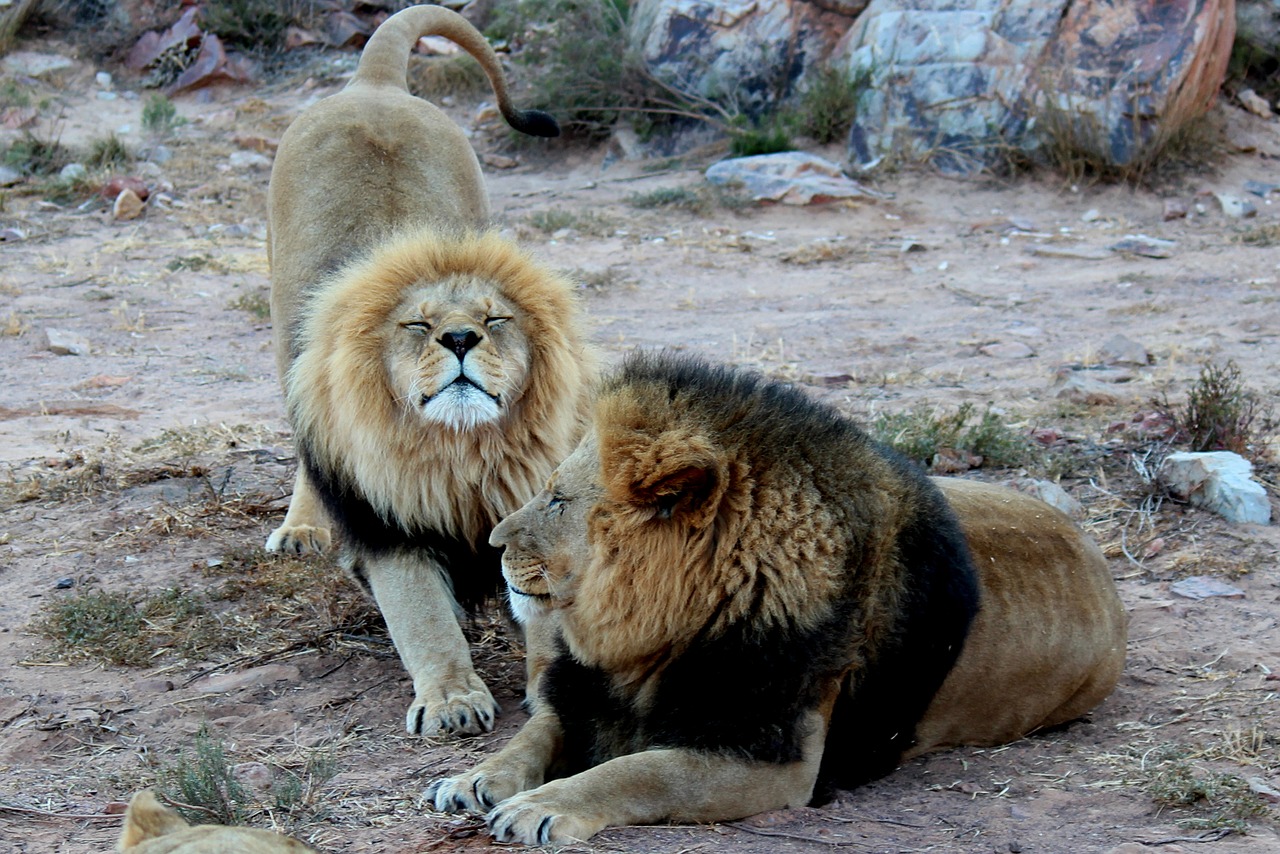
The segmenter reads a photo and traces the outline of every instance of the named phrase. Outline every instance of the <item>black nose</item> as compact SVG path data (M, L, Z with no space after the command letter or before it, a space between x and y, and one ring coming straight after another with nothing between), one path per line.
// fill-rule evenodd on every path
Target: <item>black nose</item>
M470 330L463 332L443 332L437 341L447 349L452 350L460 360L464 358L467 352L479 343L481 339L476 332Z

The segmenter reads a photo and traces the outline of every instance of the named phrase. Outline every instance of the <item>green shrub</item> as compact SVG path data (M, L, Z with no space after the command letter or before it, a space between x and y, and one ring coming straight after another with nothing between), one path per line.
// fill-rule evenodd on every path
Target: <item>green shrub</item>
M207 724L203 724L194 737L194 754L185 754L173 765L160 774L162 793L188 821L195 824L216 824L234 825L243 823L245 810L251 801L251 794L235 779L222 742L211 735Z
M823 145L843 140L856 117L858 101L871 80L870 69L854 73L832 66L824 66L812 72L795 109L795 130Z
M1204 364L1197 380L1189 391L1186 403L1181 407L1171 407L1165 402L1164 407L1172 416L1179 429L1179 437L1188 443L1193 452L1228 450L1245 456L1256 442L1255 425L1262 413L1262 404L1257 395L1243 387L1239 367L1231 360L1224 365Z
M869 430L874 438L927 468L931 467L935 456L944 449L965 452L982 458L981 465L1012 466L1025 462L1029 455L1029 443L1025 437L1005 425L1000 415L989 407L976 420L973 403L965 403L952 413L941 413L927 407L919 407L906 413L881 413L873 421Z
M144 129L155 137L165 137L169 135L178 127L186 123L185 119L177 114L176 107L164 94L155 93L148 97L141 115L141 121Z

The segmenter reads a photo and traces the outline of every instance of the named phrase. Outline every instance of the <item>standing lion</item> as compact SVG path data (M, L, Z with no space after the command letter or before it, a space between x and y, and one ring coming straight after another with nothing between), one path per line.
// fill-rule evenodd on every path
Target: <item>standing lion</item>
M518 130L546 137L559 133L554 121L542 112L513 110L496 55L466 19L439 6L415 6L391 16L370 38L350 85L304 111L281 139L269 186L269 248L276 355L300 461L292 499L283 524L269 536L267 549L300 554L328 548L331 524L341 536L347 564L378 605L415 689L405 723L410 734L490 730L498 707L475 671L457 618L461 607L476 605L500 585L498 553L486 543L492 526L531 497L580 436L590 364L572 285L486 229L489 210L479 165L465 134L436 107L409 94L405 83L409 53L422 35L444 35L461 45L483 65L505 119Z

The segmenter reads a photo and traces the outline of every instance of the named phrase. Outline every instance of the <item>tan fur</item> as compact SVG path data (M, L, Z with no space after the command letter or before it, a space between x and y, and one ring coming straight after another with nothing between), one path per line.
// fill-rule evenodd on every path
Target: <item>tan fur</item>
M664 385L614 380L597 401L592 429L539 494L495 529L491 540L506 547L503 563L515 612L529 624L556 624L573 660L608 673L614 700L628 699L641 721L674 661L743 618L764 632L772 623L803 631L831 617L838 596L854 596L858 623L844 672L818 678L798 761L762 762L714 751L632 744L626 731L597 746L611 759L556 780L567 734L550 704L540 704L528 724L503 750L460 777L437 781L428 791L438 810L488 810L488 825L499 840L533 844L587 837L606 826L661 821L717 821L809 802L825 748L843 743L851 763L860 761L858 733L827 732L839 693L859 690L857 674L875 658L901 607L906 590L893 536L931 488L923 478L907 479L869 444L824 444L795 435L805 470L771 464L781 454L757 425L771 413L677 394ZM903 759L949 745L1003 743L1083 715L1112 691L1124 664L1126 620L1100 550L1062 513L1037 500L997 486L957 480L934 480L957 518L975 567L982 602L962 650L916 725L915 743L902 750ZM849 559L858 560L851 583L839 578ZM723 673L706 673L707 686L723 685ZM816 668L816 661L794 660L795 669Z
M409 52L421 35L440 34L460 44L482 64L508 122L525 131L550 136L556 128L549 116L512 109L498 61L483 37L459 15L437 6L415 6L391 16L372 36L349 86L303 111L281 139L269 188L269 241L276 356L302 462L285 521L266 541L269 550L304 554L329 548L332 521L345 528L349 560L378 603L414 685L415 697L405 721L410 732L477 731L490 728L497 705L475 673L457 621L454 588L462 557L451 566L423 542L456 541L461 552L484 547L491 526L533 495L581 434L591 362L571 284L486 229L489 209L479 165L465 134L436 107L409 94L404 81ZM329 518L336 501L354 496L400 545L371 533L360 543L360 520Z
M203 825L191 826L174 811L160 804L148 789L135 794L129 804L116 850L130 854L272 854L305 854L313 850L298 841L267 830L217 825Z

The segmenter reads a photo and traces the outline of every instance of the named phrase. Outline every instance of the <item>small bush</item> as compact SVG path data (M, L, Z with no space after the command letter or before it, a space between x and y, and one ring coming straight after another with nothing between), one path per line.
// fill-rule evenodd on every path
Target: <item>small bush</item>
M730 153L736 157L742 157L776 153L794 150L795 146L785 120L781 117L775 116L765 120L758 126L733 132L730 139Z
M608 218L590 211L580 213L565 209L553 209L533 212L528 216L527 221L532 227L546 234L553 234L564 229L571 229L580 233L593 236L607 236L615 230L616 224Z
M1208 829L1224 828L1242 832L1247 830L1247 819L1265 815L1269 809L1250 789L1248 782L1238 775L1212 771L1198 771L1185 761L1176 761L1168 764L1156 771L1147 782L1147 789L1156 803L1162 807L1189 808L1202 814L1175 819L1177 824L1185 828Z
M1001 417L989 407L975 420L974 404L966 403L953 413L944 415L924 406L906 413L882 413L872 422L870 431L875 439L928 468L933 467L937 456L944 451L966 452L979 458L978 465L1012 466L1022 464L1029 455L1029 446L1025 438L1005 425Z
M807 136L824 145L843 140L856 117L857 105L862 93L870 83L871 75L870 69L854 73L832 66L825 66L814 71L807 87L801 94L795 113L795 128L797 132Z
M292 21L290 3L281 3L276 0L207 0L201 6L201 19L206 30L215 33L228 44L259 53L273 52L283 47L286 29Z
M252 293L242 294L229 304L229 308L245 311L257 319L264 320L270 317L270 305L268 293L262 289Z
M245 810L251 801L251 795L234 777L222 742L212 737L205 723L194 736L194 754L184 754L177 763L161 772L161 789L164 795L189 822L196 824L216 824L234 825L243 823Z
M167 137L177 128L186 123L185 119L177 114L176 107L166 96L158 93L149 96L144 106L141 116L141 121L144 129L155 137Z
M85 161L87 167L105 170L119 169L129 166L133 161L133 157L124 144L113 132L107 136L93 140Z
M1196 382L1189 391L1186 403L1181 407L1170 407L1166 401L1163 407L1173 418L1178 428L1179 438L1188 443L1193 452L1226 450L1244 455L1250 451L1256 440L1255 423L1262 414L1262 404L1256 394L1244 388L1238 366L1231 360L1221 367L1208 362L1203 366Z
M698 213L704 212L706 208L706 199L696 191L685 187L661 187L645 193L638 193L630 195L626 200L629 205L642 209L668 208L672 207Z
M27 176L48 176L57 174L65 166L74 161L70 152L57 138L42 139L29 131L24 131L22 136L12 142L3 155L4 164Z
M123 667L143 667L168 653L185 658L206 657L211 651L234 643L234 639L222 636L220 622L209 611L205 600L176 587L144 595L94 590L59 599L48 605L36 625L37 631L52 641L65 654Z

